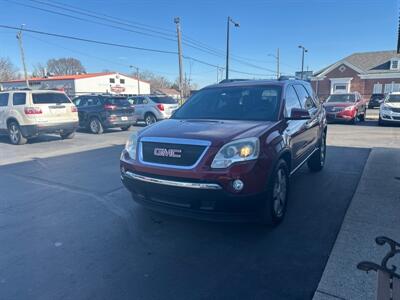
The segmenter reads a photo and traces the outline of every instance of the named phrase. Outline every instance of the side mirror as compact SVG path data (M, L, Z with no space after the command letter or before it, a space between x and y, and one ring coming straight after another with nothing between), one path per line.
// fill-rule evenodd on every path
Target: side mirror
M290 111L290 116L285 119L290 120L307 120L311 118L311 117L308 110L306 109L296 108L292 108L291 113Z

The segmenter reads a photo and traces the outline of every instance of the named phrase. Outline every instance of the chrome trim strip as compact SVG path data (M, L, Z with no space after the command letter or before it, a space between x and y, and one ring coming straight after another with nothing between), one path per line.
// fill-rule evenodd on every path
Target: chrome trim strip
M124 175L135 180L138 180L144 182L157 184L176 187L189 188L195 189L214 190L221 190L222 188L219 184L211 183L197 183L185 182L166 180L139 175L129 171L128 171L124 173Z
M304 165L304 163L306 163L309 158L318 150L319 150L319 148L315 148L312 153L308 155L304 161L300 163L297 167L290 172L290 176L292 176L298 169Z
M158 167L187 170L195 168L203 158L207 152L212 142L206 140L186 139L175 138L159 137L143 137L139 139L138 155L139 161L141 164ZM171 144L192 145L205 146L204 152L200 156L194 164L190 166L183 166L167 164L163 164L147 162L143 160L142 142L170 143Z

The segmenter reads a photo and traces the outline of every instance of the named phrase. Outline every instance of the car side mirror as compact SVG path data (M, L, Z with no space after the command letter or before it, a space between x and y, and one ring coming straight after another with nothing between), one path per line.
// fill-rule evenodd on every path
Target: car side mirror
M291 113L290 111L290 116L285 119L289 120L307 120L311 118L309 111L307 109L297 108L292 108Z

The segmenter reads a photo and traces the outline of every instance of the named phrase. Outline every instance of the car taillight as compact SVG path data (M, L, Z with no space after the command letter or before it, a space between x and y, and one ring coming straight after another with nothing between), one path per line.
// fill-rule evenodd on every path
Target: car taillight
M24 109L24 113L27 115L29 115L42 114L42 112L41 108L35 107L25 107Z
M72 106L71 108L71 112L78 112L78 110L76 106Z
M157 104L157 108L161 111L164 111L164 105L162 104Z
M105 106L104 104L104 109L107 110L113 110L117 108L117 106L116 105L112 105L106 104Z

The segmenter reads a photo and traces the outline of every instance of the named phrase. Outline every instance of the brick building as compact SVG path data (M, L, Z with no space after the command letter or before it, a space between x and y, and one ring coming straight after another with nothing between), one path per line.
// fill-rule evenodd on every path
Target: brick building
M373 52L355 53L315 73L311 80L314 89L321 100L325 100L329 95L334 93L353 92L357 91L366 98L370 98L371 94L386 93L396 91L400 92L400 54L395 51L381 51L377 52Z

